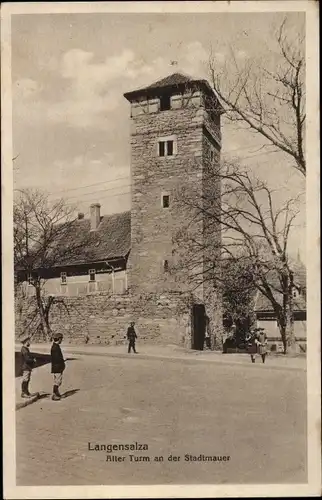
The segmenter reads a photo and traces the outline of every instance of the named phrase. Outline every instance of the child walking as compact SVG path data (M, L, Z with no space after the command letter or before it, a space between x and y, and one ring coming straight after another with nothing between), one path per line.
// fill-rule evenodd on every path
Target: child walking
M54 382L52 400L57 401L61 399L61 395L59 392L59 388L62 383L63 372L65 369L65 363L60 346L63 338L63 334L53 334L53 343L51 349L51 372L53 375Z

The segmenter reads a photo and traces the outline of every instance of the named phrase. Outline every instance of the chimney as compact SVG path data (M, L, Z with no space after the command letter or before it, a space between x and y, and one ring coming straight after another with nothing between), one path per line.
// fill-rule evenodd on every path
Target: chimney
M95 203L90 205L90 230L93 231L97 229L100 223L100 210L101 206L99 203Z
M84 219L84 213L80 212L78 214L78 220Z

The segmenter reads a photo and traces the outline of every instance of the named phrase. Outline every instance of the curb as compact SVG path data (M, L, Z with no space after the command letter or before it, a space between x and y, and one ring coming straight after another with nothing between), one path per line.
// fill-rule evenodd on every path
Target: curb
M218 357L210 359L200 358L196 357L196 358L180 356L166 356L166 355L138 353L138 357L134 354L111 352L89 352L81 349L69 350L74 348L67 346L66 345L65 356L72 355L87 355L92 356L121 358L134 359L156 359L166 361L172 361L176 362L182 360L189 363L202 362L212 364L218 363L230 365L242 365L251 367L253 369L261 366L263 370L262 363L256 365L239 360L229 359L229 362L224 361ZM271 365L268 363L264 366L269 366L270 369L277 370L289 370L306 371L306 365L302 366L289 366L285 365L281 366L275 365ZM39 346L38 351L45 350L47 348ZM33 352L37 353L36 348L34 348Z

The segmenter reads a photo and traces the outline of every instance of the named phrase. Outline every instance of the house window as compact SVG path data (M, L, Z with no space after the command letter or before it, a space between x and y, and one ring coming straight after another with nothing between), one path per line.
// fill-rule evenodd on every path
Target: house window
M89 272L89 281L91 282L95 282L96 280L96 274L95 269L90 269Z
M164 260L163 263L163 268L164 272L168 272L169 270L169 262L168 260Z
M170 199L169 195L163 195L162 198L162 207L165 208L169 208L170 204Z
M165 96L160 97L160 111L170 110L171 108L171 99L169 95L165 95Z
M67 273L65 272L61 272L60 276L61 280L61 284L63 285L67 284Z
M174 151L174 141L172 140L163 140L159 141L159 156L163 157L166 156L172 156L175 154Z

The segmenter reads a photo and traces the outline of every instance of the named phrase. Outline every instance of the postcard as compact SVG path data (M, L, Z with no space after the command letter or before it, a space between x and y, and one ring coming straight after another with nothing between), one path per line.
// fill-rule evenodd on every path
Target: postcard
M318 6L314 1L218 2L115 2L5 3L2 7L2 113L3 341L4 495L6 499L111 498L181 498L319 496L321 484L320 428L319 147Z

